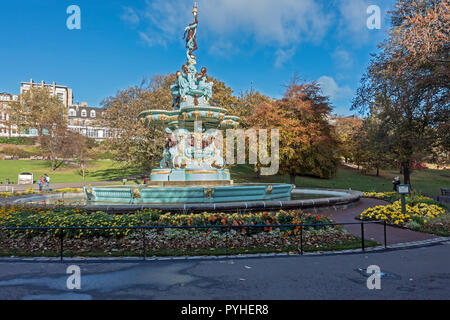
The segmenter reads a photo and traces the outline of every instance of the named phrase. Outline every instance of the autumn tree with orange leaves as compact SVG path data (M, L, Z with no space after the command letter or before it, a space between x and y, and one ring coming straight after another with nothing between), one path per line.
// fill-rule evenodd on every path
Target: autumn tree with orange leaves
M391 14L392 27L386 40L379 45L381 51L373 56L366 73L363 77L352 107L364 114L377 119L376 124L382 132L379 153L388 153L399 165L404 176L403 183L411 184L412 163L424 161L437 150L444 153L450 150L450 142L449 72L448 68L449 42L449 0L398 0Z
M279 151L280 173L289 175L291 184L295 184L295 177L301 175L309 175L327 179L336 173L338 162L338 141L333 127L328 123L327 118L331 110L327 96L323 96L319 85L315 83L299 83L294 80L288 87L282 100L264 102L256 107L247 121L256 129L280 129L280 146Z

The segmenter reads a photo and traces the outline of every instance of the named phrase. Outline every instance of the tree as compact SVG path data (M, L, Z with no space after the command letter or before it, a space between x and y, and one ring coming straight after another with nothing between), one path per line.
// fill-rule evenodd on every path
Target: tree
M64 149L62 150L62 154L75 159L77 162L82 174L83 179L85 179L86 170L87 166L87 161L90 159L89 146L90 143L88 138L76 132L67 130L64 136Z
M225 83L216 79L212 77L208 76L208 80L214 82L213 89L213 95L211 101L210 101L213 105L227 109L231 113L235 114L237 110L238 100L233 94L231 87L227 87Z
M395 10L391 12L392 16L392 22L394 27L392 31L393 39L393 43L402 47L412 55L409 57L415 59L415 62L423 63L428 62L442 64L446 64L448 69L449 57L449 53L448 49L449 41L450 19L449 15L450 5L449 0L399 0L395 6Z
M252 115L256 107L262 104L267 103L272 103L274 100L267 96L260 93L252 88L240 93L237 102L235 110L233 110L233 115L240 117L240 127L246 129L251 127L256 124L251 123Z
M392 163L393 157L389 151L390 145L390 141L385 139L388 134L385 127L380 124L380 119L378 119L376 115L371 115L373 116L365 118L362 124L356 145L359 150L359 163L363 165L366 170L376 169L376 176L379 176L380 169L387 166Z
M291 183L295 185L295 178L299 175L310 175L322 178L329 178L335 174L338 162L338 140L332 126L328 123L327 118L331 110L327 97L321 95L321 90L318 84L314 83L310 84L304 83L298 84L295 79L288 87L283 99L272 102L266 102L256 107L249 121L254 124L255 128L266 129L280 129L280 148L279 153L280 173L289 175Z
M424 1L418 1L419 6L408 0L399 0L396 6L397 10L392 13L393 27L387 40L380 44L381 52L373 56L366 73L361 80L361 85L353 102L352 108L371 115L376 115L379 125L385 132L383 143L389 147L388 152L394 155L396 159L400 164L404 177L404 183L410 184L411 163L422 161L424 155L432 153L436 146L440 144L439 133L442 127L448 125L449 118L448 73L441 71L447 67L428 59L422 59L418 58L419 51L411 50L411 46L408 40L408 29L403 22L414 16L422 15L432 9L441 2L436 0ZM448 40L438 45L442 49L432 49L436 54L448 46ZM419 41L433 41L430 37Z
M344 157L345 162L351 161L354 162L356 157L357 150L356 149L358 145L358 141L357 137L362 128L363 120L357 117L344 117L337 120L335 125L336 133L339 138L340 142L340 153L342 157Z
M59 98L51 94L49 90L45 88L41 88L33 87L21 94L19 100L10 102L8 109L12 123L18 126L18 130L21 131L33 129L37 129L38 140L42 148L48 151L50 156L52 166L52 170L56 170L56 165L57 155L61 150L67 125L67 111L64 105Z

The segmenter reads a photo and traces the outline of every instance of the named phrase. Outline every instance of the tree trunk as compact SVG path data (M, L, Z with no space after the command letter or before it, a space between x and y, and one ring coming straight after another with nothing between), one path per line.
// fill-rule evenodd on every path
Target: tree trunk
M290 184L295 185L295 181L296 175L294 174L290 174Z
M402 168L404 179L403 183L409 185L410 185L410 170L409 163L404 163L402 166Z
M376 170L376 176L379 177L379 168L377 165Z
M259 180L261 177L261 169L258 167L256 171L256 178Z

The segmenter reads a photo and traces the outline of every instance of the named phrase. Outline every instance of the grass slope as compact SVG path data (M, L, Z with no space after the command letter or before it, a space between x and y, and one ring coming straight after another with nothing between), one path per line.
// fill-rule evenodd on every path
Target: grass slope
M0 160L0 182L4 183L5 179L7 178L15 183L17 183L18 174L22 172L33 172L35 181L40 176L46 173L50 176L52 183L73 182L84 182L103 181L119 179L123 177L139 174L140 170L135 168L125 167L120 163L104 160L106 161L89 161L88 168L85 180L82 177L79 168L75 165L64 165L58 168L54 171L51 170L51 162L44 160Z
M398 176L402 177L397 170L381 170L379 178L374 175L363 175L358 170L345 166L341 166L338 171L337 176L331 179L321 179L310 177L296 177L296 183L297 187L308 188L325 188L348 189L364 191L370 192L373 191L379 192L392 191L392 180L394 176ZM430 195L436 195L440 194L440 189L450 187L450 170L428 170L414 171L411 176L412 186L417 192ZM257 182L277 182L288 183L290 179L286 176L279 175L257 178L252 166L246 165L240 165L232 168L232 178L236 182L246 182L250 181Z

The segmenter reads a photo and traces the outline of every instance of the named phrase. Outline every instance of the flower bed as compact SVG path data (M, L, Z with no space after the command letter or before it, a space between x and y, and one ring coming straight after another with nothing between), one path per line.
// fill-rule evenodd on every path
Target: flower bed
M402 213L401 201L399 200L390 205L372 207L366 210L361 213L360 218L362 220L383 220L391 224L405 226L408 222L413 221L423 224L437 217L446 213L446 210L434 204L418 203L414 205L410 205L406 204L406 214Z
M112 227L116 229L103 229L64 230L64 247L69 255L137 255L142 254L143 237L145 237L148 255L224 254L230 253L283 252L297 251L299 245L300 227L270 227L291 224L324 224L334 222L329 218L296 211L281 211L274 213L265 212L240 214L232 213L170 214L148 209L134 213L119 215L113 215L102 212L89 213L77 208L60 207L56 209L19 206L1 206L0 211L0 227ZM60 229L50 230L1 230L0 235L0 255L58 255ZM349 234L340 226L311 226L303 229L304 250L328 250L360 247L360 239ZM192 230L184 229L156 229L143 231L139 229L117 229L123 227L137 227L139 226L233 226L237 228L209 228ZM256 226L252 227L239 228L239 226ZM368 246L376 243L367 243Z
M364 192L364 194L363 194L365 198L371 198L393 202L401 197L399 195L397 192Z
M143 239L145 235L146 251L147 256L217 255L230 254L277 252L289 252L298 253L300 243L299 235L289 234L280 229L252 234L245 233L234 230L222 232L216 230L204 231L194 231L171 229L166 230L132 231L127 235L119 238L112 236L95 236L83 237L79 239L71 238L64 240L64 248L65 256L141 256L143 252ZM58 237L47 235L39 235L25 240L21 238L0 236L0 255L53 256L58 256L60 247ZM303 231L303 241L304 251L323 251L353 248L359 248L361 244L360 239L340 229L328 227L320 230L311 229ZM366 241L366 246L376 245L375 243Z
M273 225L296 224L319 224L333 222L328 217L315 216L297 211L280 211L276 213L267 213L269 212L240 214L216 213L186 214L173 214L167 213L163 214L157 210L147 209L134 213L118 215L112 215L100 211L93 213L86 212L81 209L64 207L53 209L43 207L39 208L33 207L7 205L0 207L0 226L9 227L115 227L160 226L220 226L231 225L235 226L244 225ZM67 230L67 237L78 237L82 235L106 235L119 237L129 235L129 229L94 230ZM25 232L19 231L10 231L14 234L25 234L29 236L33 235L59 232L55 230L48 231L42 230L29 230ZM260 228L260 231L272 231L271 227Z

